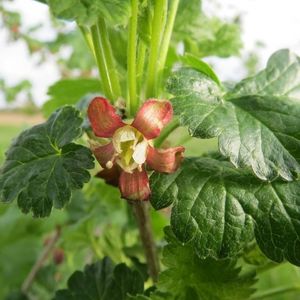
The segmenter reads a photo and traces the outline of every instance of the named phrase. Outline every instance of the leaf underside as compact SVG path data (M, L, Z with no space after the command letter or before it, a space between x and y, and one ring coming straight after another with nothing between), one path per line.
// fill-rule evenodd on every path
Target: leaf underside
M17 198L19 207L25 213L32 211L34 216L39 217L44 217L49 215L53 206L56 208L62 208L70 199L72 190L82 188L83 184L89 181L90 177L88 170L94 167L93 158L91 152L88 148L71 142L80 136L81 132L81 125L82 121L77 110L70 106L66 106L52 114L50 118L44 123L33 127L22 132L14 141L6 153L6 160L0 171L0 199L4 202L10 202Z

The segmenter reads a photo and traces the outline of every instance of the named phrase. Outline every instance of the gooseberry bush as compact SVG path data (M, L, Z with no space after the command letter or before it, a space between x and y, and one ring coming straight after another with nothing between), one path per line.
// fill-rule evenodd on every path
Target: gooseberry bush
M235 84L222 83L212 68L202 58L210 56L227 57L238 53L241 46L238 24L205 16L199 0L39 0L48 6L54 17L76 23L87 46L81 57L93 57L98 68L99 80L92 76L63 79L49 88L50 100L44 105L44 112L50 116L45 122L23 131L9 146L0 175L0 200L5 203L16 201L21 211L37 218L56 218L56 230L45 240L39 256L17 292L10 293L7 299L46 299L63 300L76 299L131 300L188 299L299 299L299 285L292 284L281 287L260 285L264 273L282 266L300 265L300 105L300 59L287 49L279 50L271 56L265 68L255 75ZM64 209L65 214L59 218L55 209ZM53 254L54 262L48 261Z

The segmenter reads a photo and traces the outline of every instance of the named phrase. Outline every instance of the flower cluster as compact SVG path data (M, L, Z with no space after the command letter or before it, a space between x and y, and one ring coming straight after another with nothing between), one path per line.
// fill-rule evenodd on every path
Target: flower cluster
M110 138L109 142L103 145L91 143L91 147L94 154L103 169L98 175L104 178L107 182L118 185L120 189L122 197L131 200L147 200L151 193L149 185L148 175L146 170L151 169L159 172L168 173L173 173L178 168L183 157L184 147L177 147L165 149L154 149L152 140L159 136L161 131L168 122L172 119L173 113L172 104L168 101L161 101L154 99L150 99L145 102L137 113L136 117L131 124L125 124L107 99L100 97L96 97L91 102L88 108L88 115L94 134L99 137L104 138Z

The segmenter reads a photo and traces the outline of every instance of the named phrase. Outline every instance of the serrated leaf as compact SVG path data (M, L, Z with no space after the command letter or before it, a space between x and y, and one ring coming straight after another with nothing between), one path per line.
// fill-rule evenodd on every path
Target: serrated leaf
M169 91L175 96L172 100L175 113L179 115L182 124L188 126L191 135L202 138L219 137L219 150L225 157L229 157L232 163L238 167L250 166L254 173L263 180L272 180L279 176L287 180L293 180L300 171L300 130L300 105L286 98L270 95L252 95L230 98L225 101L221 91L217 84L204 74L192 69L181 69L173 75L169 81Z
M111 26L122 25L126 25L129 17L131 8L130 4L130 0L92 0L88 1L82 0L48 0L49 5L52 13L55 17L61 18L66 20L75 21L80 25L85 25L89 26L94 25L97 21L99 16L105 19Z
M101 93L101 86L99 80L95 79L77 78L75 79L66 79L60 80L55 83L49 87L47 94L50 96L50 100L46 102L43 106L43 110L44 114L48 116L55 110L60 107L64 105L73 105L77 103L81 98L88 94L95 93Z
M81 134L81 125L82 121L77 110L70 106L66 106L52 114L50 118L44 123L33 127L22 132L14 141L6 153L6 160L0 171L0 200L4 202L10 202L17 198L19 206L24 213L32 211L34 216L39 217L44 217L49 215L53 206L56 208L62 208L70 199L72 190L82 188L83 184L89 181L90 175L87 169L93 168L93 158L90 150L83 146L71 142Z
M111 260L107 257L102 260L102 261L86 266L84 271L77 271L68 279L68 289L57 291L54 300L80 300L100 299L103 300L126 300L128 295L135 295L143 292L144 283L142 278L137 271L133 271L124 264L121 264L114 266Z
M258 95L264 95L285 96L294 99L300 100L300 58L296 55L287 49L282 49L273 54L268 61L266 68L253 77L247 78L238 83L229 96L233 97L233 96Z
M247 299L255 291L252 287L255 282L255 273L251 273L246 276L240 276L241 269L236 266L236 261L226 260L215 260L211 258L204 259L200 259L194 250L192 243L183 244L176 240L170 228L166 228L167 238L169 244L163 248L163 263L168 268L159 275L158 288L161 291L170 291L174 297L173 299L216 300L234 300Z
M236 256L246 243L252 240L252 228L254 227L255 237L260 248L265 255L276 262L280 262L286 259L296 265L300 265L300 206L300 182L286 182L282 181L268 182L262 182L244 169L235 169L229 162L206 158L186 158L181 169L171 175L157 174L151 175L151 188L152 192L151 203L157 210L173 204L171 219L172 229L179 240L185 243L191 241L201 257L227 258Z

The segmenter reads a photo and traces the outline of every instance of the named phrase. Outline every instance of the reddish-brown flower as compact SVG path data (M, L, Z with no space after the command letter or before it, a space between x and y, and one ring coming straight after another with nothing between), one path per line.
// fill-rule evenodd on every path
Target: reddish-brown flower
M177 170L183 157L184 147L177 147L165 149L157 149L153 147L151 140L159 136L162 129L172 119L173 113L172 104L168 101L161 101L154 99L147 100L142 106L131 124L124 123L121 118L116 112L114 107L105 98L97 97L93 99L88 108L88 116L95 135L104 138L110 138L111 141L104 145L91 143L91 147L94 154L103 169L98 175L103 178L109 183L114 184L118 183L122 197L131 200L146 200L150 197L150 192L148 176L146 170L146 166L159 172L168 173L172 173Z

